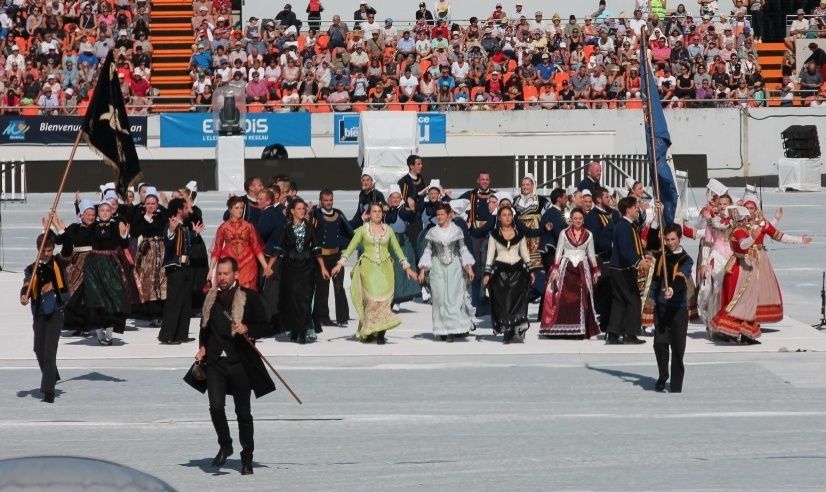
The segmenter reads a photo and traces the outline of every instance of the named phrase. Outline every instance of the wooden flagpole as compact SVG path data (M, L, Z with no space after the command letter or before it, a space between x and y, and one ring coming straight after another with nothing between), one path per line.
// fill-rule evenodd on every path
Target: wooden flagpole
M57 208L68 178L69 173L73 164L78 147L82 138L83 132L82 128L79 130L75 140L61 180L47 219L43 234L46 235L49 231L56 215ZM37 274L38 269L37 267L43 253L46 241L42 241L35 259L31 278L27 288L25 298L31 297L31 291L34 284L34 279Z
M669 288L665 262L666 258L666 251L664 239L662 210L656 205L661 203L660 186L659 188L656 140L653 126L653 112L651 98L651 84L650 82L653 77L652 66L649 62L648 57L648 49L647 45L648 39L646 27L642 27L642 43L643 59L639 61L646 64L646 81L645 79L646 90L645 117L648 121L649 137L651 152L649 166L649 170L653 172L652 178L655 197L655 210L656 216L659 226L658 233L660 240L661 257L663 266L662 278L664 291Z

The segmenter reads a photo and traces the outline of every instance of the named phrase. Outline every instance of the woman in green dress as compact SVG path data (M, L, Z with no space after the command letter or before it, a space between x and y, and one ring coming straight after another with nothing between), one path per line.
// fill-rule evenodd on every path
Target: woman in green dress
M368 342L375 336L378 344L385 344L385 331L399 325L400 321L391 309L394 292L394 278L392 254L401 264L407 276L413 280L417 279L392 229L383 222L383 209L379 203L371 203L369 207L369 222L355 230L355 234L337 264L330 273L333 277L338 274L350 256L360 247L364 250L351 273L351 299L359 316L357 335L362 342Z

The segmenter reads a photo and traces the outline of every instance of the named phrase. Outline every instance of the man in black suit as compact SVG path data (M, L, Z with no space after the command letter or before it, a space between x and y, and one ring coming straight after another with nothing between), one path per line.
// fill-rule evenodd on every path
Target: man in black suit
M341 257L341 252L349 243L354 234L352 227L341 211L333 207L334 197L332 190L326 189L319 193L319 206L312 211L310 220L315 229L321 248L321 258L329 271L333 268ZM323 325L345 327L349 319L349 308L344 286L344 276L343 272L334 277L325 279L318 270L316 274L315 295L313 310L313 319L316 331L321 333ZM328 302L330 281L333 285L335 304L336 322L331 321Z
M643 256L644 248L638 231L634 224L639 208L636 197L625 197L619 201L619 211L623 218L613 225L613 247L610 263L608 268L611 272L611 308L606 339L607 344L640 344L646 342L636 337L641 328L641 300L637 277L638 267L651 268L651 262Z
M254 432L250 404L250 396L253 391L257 399L275 390L275 386L259 356L251 345L249 340L272 335L261 296L254 291L241 287L236 281L238 266L234 258L228 257L218 261L216 270L217 286L210 291L204 303L200 334L200 347L195 357L196 361L206 361L206 388L196 388L208 393L211 419L218 437L219 451L213 461L213 466L222 467L233 452L231 437L225 411L225 400L228 393L232 394L239 428L239 439L242 447L241 456L242 464L241 473L245 475L253 473L252 463L254 447Z
M544 271L548 272L555 259L556 249L561 232L567 227L564 212L567 206L568 198L564 189L556 188L551 192L550 199L551 205L543 214L540 220L540 241L539 250L541 255ZM541 319L544 302L545 289L543 289L540 304L540 308L539 319Z
M20 301L23 306L30 303L33 317L34 351L42 374L40 389L43 395L43 402L54 403L56 381L60 379L56 364L56 356L64 320L64 309L69 299L69 290L65 272L66 264L62 258L54 256L55 243L52 234L39 235L36 242L38 248L43 247L43 251L38 265L31 264L24 270L24 284L20 293Z
M671 357L671 379L670 392L681 393L685 370L683 360L686 344L688 320L688 289L687 279L693 275L693 260L681 246L682 228L679 224L672 224L664 230L664 239L666 247L665 264L664 269L662 255L658 251L650 293L656 304L654 317L655 323L654 347L659 374L655 389L662 392L669 377L669 357ZM649 245L659 251L659 234L649 234ZM669 288L664 289L664 276Z
M602 275L594 288L595 308L599 316L600 331L606 332L610 317L612 300L611 293L611 282L610 278L612 271L608 266L611 258L613 246L612 242L613 226L620 218L618 213L609 207L610 195L608 190L597 185L593 193L594 206L587 214L585 220L585 226L593 236L596 256L601 265Z
M586 177L578 184L577 189L580 191L589 190L595 198L596 194L595 188L600 187L600 183L602 168L601 164L597 161L592 161L587 165L586 172Z
M260 213L257 202L258 198L258 193L264 188L262 180L257 177L250 177L245 180L244 185L246 195L242 198L244 202L244 208L243 219L255 225L257 223ZM229 219L229 210L226 210L223 216L223 220L225 221Z
M191 292L193 280L192 271L189 258L194 240L203 232L204 227L202 222L187 224L191 208L188 202L182 198L177 198L169 201L168 212L169 216L168 223L164 229L163 236L165 251L163 263L167 280L167 289L170 294L164 303L161 328L157 337L162 344L178 344L195 340L189 337L189 327L192 314L192 295L177 295L183 292Z
M402 197L408 208L420 215L424 205L427 183L421 173L423 168L422 158L412 153L407 159L408 173L400 179L397 183L401 191ZM408 225L406 233L413 245L417 244L419 234L423 229L421 221L414 221Z
M270 264L274 261L272 257L276 256L275 249L283 231L287 224L286 209L281 199L281 192L280 187L275 186L259 191L259 199L260 215L256 225L256 229L264 245L265 260ZM280 288L280 262L275 265L275 271L273 276L261 278L261 291L271 323L275 332L280 332L280 319L278 309L278 304Z

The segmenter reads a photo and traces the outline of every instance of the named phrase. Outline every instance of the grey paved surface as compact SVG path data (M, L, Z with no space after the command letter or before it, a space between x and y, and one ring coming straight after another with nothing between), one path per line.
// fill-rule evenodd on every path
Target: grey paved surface
M811 248L770 245L790 317L766 334L760 347L716 345L704 340L701 325L691 325L685 394L659 394L651 391L656 370L650 345L610 349L598 341L541 341L530 335L525 345L501 346L484 327L470 341L450 345L431 341L428 306L411 302L386 347L361 345L352 340L352 329L326 329L320 343L304 347L270 340L261 345L307 403L298 407L283 390L253 403L256 426L256 475L239 477L238 453L219 474L207 467L217 449L204 397L181 382L195 346L163 347L154 343L155 329L128 330L119 346L103 348L72 337L61 341L59 366L64 377L56 405L41 404L36 390L40 376L32 358L28 311L15 302L22 266L31 260L36 218L45 214L52 197L34 195L27 204L3 206L3 271L0 275L0 413L1 458L40 454L67 454L109 459L156 475L181 490L304 490L313 491L462 490L824 490L826 395L826 336L806 326L819 318L819 285L825 235L818 214L825 201L822 194L790 195L765 193L766 209L784 205L783 229L797 235L807 229L816 239ZM201 200L213 233L224 195L207 194ZM354 193L339 193L338 206L348 212L354 208ZM65 219L72 215L68 199L60 212Z

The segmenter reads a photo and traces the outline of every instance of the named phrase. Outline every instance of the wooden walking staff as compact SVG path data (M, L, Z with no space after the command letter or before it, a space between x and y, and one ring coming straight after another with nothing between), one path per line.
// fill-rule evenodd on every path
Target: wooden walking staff
M45 226L43 234L48 234L55 217L61 196L66 184L67 179L75 157L76 152L82 137L82 129L80 129L75 140L61 180L53 203L48 215L47 222ZM34 262L34 268L32 274L32 281L30 281L27 288L25 297L30 297L32 288L34 284L34 278L37 274L38 269L37 266L42 256L46 241L43 241L40 246Z
M287 390L290 394L300 405L304 403L301 400L268 360L255 345L251 339L247 335L242 335L243 338L262 360L269 368L276 377ZM234 323L230 315L224 310L224 314L231 323Z
M653 77L652 66L649 62L647 41L648 39L646 27L641 27L641 39L642 55L640 63L646 63L646 77L645 81L646 91L644 110L645 112L644 117L648 123L650 147L651 151L649 157L649 168L653 184L656 216L659 225L658 232L659 237L663 270L661 277L663 282L663 292L667 291L669 287L668 280L665 269L666 251L663 230L664 226L661 208L655 205L661 203L660 187L659 186L656 141L653 122L653 114L651 102L651 84L650 82Z

